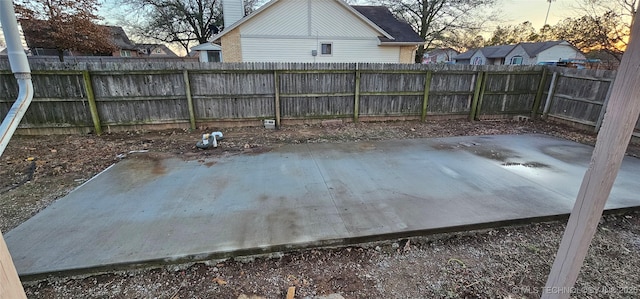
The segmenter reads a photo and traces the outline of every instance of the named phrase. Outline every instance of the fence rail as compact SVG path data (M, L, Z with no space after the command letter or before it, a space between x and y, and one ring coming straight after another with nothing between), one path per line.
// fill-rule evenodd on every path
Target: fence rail
M430 117L484 119L538 114L592 126L599 128L615 73L608 71L575 70L537 66L410 65L341 63L333 64L239 63L209 64L175 61L136 63L66 63L48 62L32 63L35 97L20 126L24 133L93 131L99 133L103 130L124 130L142 126L161 128L176 127L216 126L237 121L254 124L264 119L275 119L277 124L298 120L340 118L352 121L363 119L389 118L426 120ZM0 91L0 116L4 116L17 96L17 86L7 63L0 60Z

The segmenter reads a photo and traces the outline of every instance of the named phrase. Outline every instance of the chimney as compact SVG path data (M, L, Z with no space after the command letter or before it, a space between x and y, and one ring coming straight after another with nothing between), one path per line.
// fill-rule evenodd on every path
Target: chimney
M223 9L224 27L227 28L239 20L244 17L244 5L243 0L223 0L222 3Z

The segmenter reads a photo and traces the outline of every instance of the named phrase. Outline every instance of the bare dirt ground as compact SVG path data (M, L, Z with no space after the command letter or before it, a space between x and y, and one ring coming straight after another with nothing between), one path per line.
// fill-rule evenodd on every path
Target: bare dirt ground
M565 225L562 221L471 232L435 235L339 248L313 249L255 257L144 269L78 277L52 277L45 280L25 282L25 290L30 298L285 298L290 287L295 287L295 298L537 298L542 290ZM260 153L285 144L315 142L341 142L472 135L543 133L587 144L595 144L595 134L543 121L524 122L498 121L469 122L463 121L350 123L333 126L311 125L287 126L275 131L258 128L235 128L223 130L226 138L216 150L199 150L194 146L202 133L213 131L208 127L192 132L181 130L105 134L101 136L87 135L44 136L40 137L15 136L0 160L0 231L9 231L96 174L127 156L132 151L148 150L151 155L173 156L189 160L219 155ZM574 298L640 298L640 212L627 212L603 217L575 289ZM638 157L640 146L629 146L627 154Z

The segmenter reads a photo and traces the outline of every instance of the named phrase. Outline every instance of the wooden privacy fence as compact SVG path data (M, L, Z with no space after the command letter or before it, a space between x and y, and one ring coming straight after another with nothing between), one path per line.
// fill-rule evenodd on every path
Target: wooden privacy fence
M608 99L612 91L613 82L615 78L616 72L604 70L580 70L564 68L551 68L545 75L545 105L539 108L539 113L549 117L594 128L597 132L602 124ZM640 129L637 125L636 129Z
M614 76L610 73L570 73L565 70L550 70L541 66L406 65L384 64L318 64L238 63L231 64L166 62L126 64L118 63L78 63L74 64L46 63L32 64L35 97L20 127L24 133L93 131L99 133L104 129L117 130L151 126L156 128L210 126L218 126L232 122L257 125L264 119L275 119L278 126L287 121L315 119L345 119L355 121L366 119L419 119L454 118L485 119L537 114L595 124ZM0 65L0 92L0 116L4 116L17 95L17 86L6 65Z

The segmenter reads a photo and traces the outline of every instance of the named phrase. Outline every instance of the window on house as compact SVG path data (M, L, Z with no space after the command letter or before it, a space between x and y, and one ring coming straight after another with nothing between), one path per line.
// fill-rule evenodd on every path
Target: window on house
M123 57L131 57L131 52L128 50L120 50L120 56Z
M332 43L322 43L321 46L321 54L324 55L332 55L332 49L333 51Z
M511 58L511 60L510 64L515 65L522 65L523 61L523 57L521 56L515 56Z
M222 60L221 55L221 51L214 50L212 51L207 51L207 54L208 62L221 62Z

